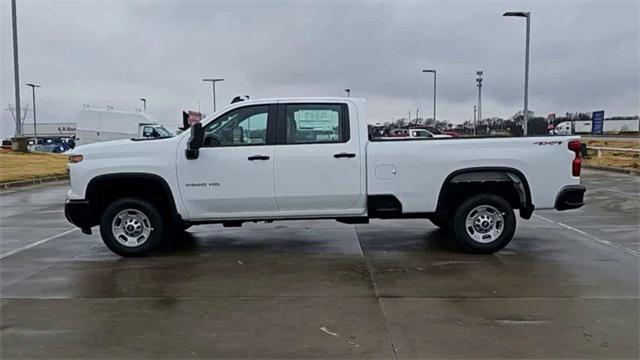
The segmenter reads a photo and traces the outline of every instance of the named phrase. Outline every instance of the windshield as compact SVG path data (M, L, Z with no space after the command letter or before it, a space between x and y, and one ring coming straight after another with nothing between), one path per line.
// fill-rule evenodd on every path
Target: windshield
M431 135L428 131L424 130L420 130L416 131L413 131L412 134L413 137L431 137Z
M161 125L147 125L143 127L142 138L162 138L171 137L174 135L163 126Z
M173 135L170 131L165 128L164 126L160 125L161 126L157 126L156 129L162 138L163 137L172 137Z

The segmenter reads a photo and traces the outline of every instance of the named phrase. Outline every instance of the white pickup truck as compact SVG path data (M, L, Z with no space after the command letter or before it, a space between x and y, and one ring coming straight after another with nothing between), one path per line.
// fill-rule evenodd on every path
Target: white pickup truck
M226 226L241 226L243 222L301 219L331 219L350 224L367 223L369 219L424 218L445 229L465 250L480 253L496 252L508 244L513 237L516 225L515 208L523 219L530 218L534 209L572 209L582 206L585 188L579 184L581 164L579 136L497 138L442 138L376 141L369 136L365 101L353 98L284 98L246 101L233 104L195 125L188 131L171 138L119 140L77 147L69 156L70 184L65 207L66 218L89 235L93 226L99 225L103 242L114 252L122 256L148 255L163 242L177 236L191 225L220 223Z

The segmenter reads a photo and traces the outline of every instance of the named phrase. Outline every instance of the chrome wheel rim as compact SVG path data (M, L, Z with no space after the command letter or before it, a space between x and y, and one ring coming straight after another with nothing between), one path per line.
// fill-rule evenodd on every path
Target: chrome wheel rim
M466 218L465 225L467 233L474 241L485 244L497 240L504 230L504 214L494 207L489 205L482 205L476 207L469 212Z
M142 212L136 209L127 209L118 213L114 218L112 222L112 233L115 239L122 245L128 247L137 247L146 242L152 233L153 229L147 216Z

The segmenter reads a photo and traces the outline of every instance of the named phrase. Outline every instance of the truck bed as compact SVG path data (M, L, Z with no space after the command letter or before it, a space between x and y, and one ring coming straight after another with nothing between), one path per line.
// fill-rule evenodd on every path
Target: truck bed
M536 209L550 209L554 207L555 198L562 187L579 183L579 177L572 176L571 164L575 154L566 147L569 140L577 140L580 136L540 136L538 137L509 137L389 140L371 141L367 144L367 185L369 195L395 194L402 204L404 212L432 212L436 209L439 191L425 191L425 189L440 189L449 175L461 169L477 168L496 169L510 168L520 172L529 183L533 203Z

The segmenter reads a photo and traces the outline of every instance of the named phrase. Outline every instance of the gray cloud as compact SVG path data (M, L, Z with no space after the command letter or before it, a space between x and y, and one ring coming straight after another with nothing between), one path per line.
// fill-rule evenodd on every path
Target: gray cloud
M605 109L608 114L638 114L640 107L640 6L637 1L325 1L34 1L18 0L21 70L22 82L42 82L38 95L39 118L43 121L68 121L84 101L98 108L109 104L124 110L139 107L138 97L148 97L150 112L163 122L176 126L180 110L200 108L210 113L210 88L199 79L215 75L229 79L219 86L219 103L227 103L234 95L249 94L253 97L294 96L343 96L343 88L352 88L352 95L369 99L371 123L402 116L420 106L422 114L431 114L431 76L419 73L422 68L438 69L438 117L458 122L470 118L476 97L475 70L485 70L483 115L508 117L521 108L524 59L524 20L500 16L505 10L527 10L532 12L530 107L539 114ZM8 0L0 5L2 55L1 62L0 106L13 102L10 8ZM14 128L6 110L2 115L2 136L10 135ZM22 90L23 102L31 102L27 87Z

